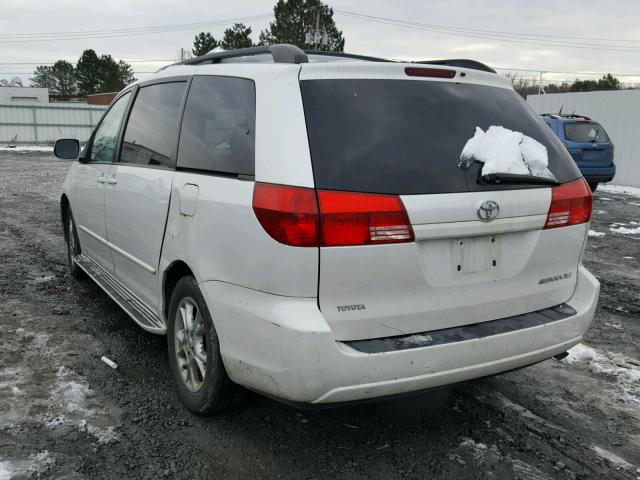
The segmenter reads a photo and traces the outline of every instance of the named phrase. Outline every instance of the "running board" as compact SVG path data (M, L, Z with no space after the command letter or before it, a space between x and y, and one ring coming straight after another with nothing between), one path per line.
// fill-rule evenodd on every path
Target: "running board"
M166 325L163 319L159 318L157 314L143 302L131 291L112 275L94 261L85 255L81 254L74 258L75 263L92 279L143 329L152 333L159 334L166 334Z

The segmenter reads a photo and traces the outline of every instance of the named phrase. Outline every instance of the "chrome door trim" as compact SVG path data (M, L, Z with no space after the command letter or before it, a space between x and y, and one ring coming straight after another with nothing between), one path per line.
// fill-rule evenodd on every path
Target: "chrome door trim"
M117 253L131 261L148 272L152 274L156 274L156 269L149 265L105 239L101 237L87 228L82 225L79 225L78 228L110 248Z

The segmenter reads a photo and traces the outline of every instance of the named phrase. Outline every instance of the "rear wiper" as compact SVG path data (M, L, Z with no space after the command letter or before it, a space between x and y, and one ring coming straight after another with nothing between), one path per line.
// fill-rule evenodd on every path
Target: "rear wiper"
M482 175L480 178L483 182L497 184L534 184L555 185L559 185L558 181L551 178L519 174L501 173L491 173L493 174Z

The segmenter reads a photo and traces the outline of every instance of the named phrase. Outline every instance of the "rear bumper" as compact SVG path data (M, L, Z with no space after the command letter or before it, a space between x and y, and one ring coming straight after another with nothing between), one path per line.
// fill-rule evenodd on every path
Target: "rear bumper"
M316 298L296 298L276 296L221 282L204 282L201 287L212 313L221 344L221 352L228 374L232 380L253 390L288 401L307 403L335 403L380 397L430 388L507 371L542 361L566 350L580 341L593 319L599 291L599 282L581 265L574 295L567 302L577 313L564 319L511 332L439 345L375 353L364 353L334 339L331 331L318 308Z
M580 170L587 182L591 183L595 183L606 182L610 181L614 178L616 171L615 165L604 167L580 167Z

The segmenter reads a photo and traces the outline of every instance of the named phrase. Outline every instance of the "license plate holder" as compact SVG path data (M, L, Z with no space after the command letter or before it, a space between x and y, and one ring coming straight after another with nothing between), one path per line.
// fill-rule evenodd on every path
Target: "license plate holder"
M497 269L499 265L499 257L500 249L498 236L494 235L460 238L452 240L452 256L453 262L452 266L455 273L464 274L469 274L482 272L490 270Z

